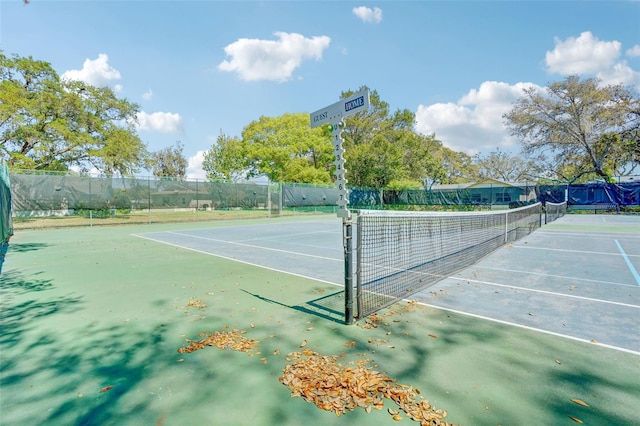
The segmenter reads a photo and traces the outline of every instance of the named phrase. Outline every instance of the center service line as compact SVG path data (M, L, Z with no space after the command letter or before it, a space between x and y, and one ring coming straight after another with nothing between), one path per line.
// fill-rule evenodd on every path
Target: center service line
M620 244L618 240L614 240L627 265L635 279L637 284L640 285L640 276L636 270L628 257L626 253Z

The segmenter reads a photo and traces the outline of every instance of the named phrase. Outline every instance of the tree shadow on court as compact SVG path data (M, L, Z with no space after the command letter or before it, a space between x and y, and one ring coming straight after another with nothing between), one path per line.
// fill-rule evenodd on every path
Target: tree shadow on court
M42 278L39 277L45 274L41 271L28 276L15 270L11 270L2 274L0 284L0 293L7 295L9 294L14 295L32 292L37 292L52 289L52 279Z
M3 396L0 405L5 424L71 424L84 425L127 424L130 416L142 420L140 424L161 424L168 413L158 409L158 398L171 397L171 390L166 387L150 389L147 380L162 382L163 373L176 365L177 355L175 342L167 342L167 325L155 321L139 324L127 323L115 324L108 318L91 320L83 319L83 297L70 295L47 298L45 292L37 292L28 301L23 293L18 297L6 297L9 292L5 287L0 309L0 352L2 359L0 366L0 377ZM29 278L14 273L9 289L19 291L31 287ZM202 404L210 394L204 389L193 396L203 398ZM191 362L191 367L199 365L197 360ZM48 280L46 290L54 285ZM214 375L208 374L208 379L215 379Z
M22 253L34 251L42 249L50 246L50 244L44 243L10 243L9 248L9 253L13 252L18 253Z

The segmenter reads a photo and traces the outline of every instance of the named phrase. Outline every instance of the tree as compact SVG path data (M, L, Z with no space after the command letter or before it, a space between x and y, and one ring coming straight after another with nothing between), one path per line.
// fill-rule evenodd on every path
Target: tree
M472 160L445 147L432 135L420 135L413 130L415 114L405 109L390 113L388 104L381 100L377 92L373 90L370 94L370 109L346 118L342 134L344 142L348 187L421 187L426 181L447 183L458 176L466 176ZM203 166L210 180L233 180L239 176L247 178L263 175L276 182L328 183L335 181L335 161L331 137L326 126L310 129L308 114L286 114L279 117L263 117L244 127L241 139L231 138L221 133L216 143L205 155ZM341 99L351 96L354 92L348 91L341 94ZM455 163L459 168L451 172L447 167Z
M436 153L442 149L442 144L432 135L418 135L413 129L415 118L414 114L406 109L390 113L388 104L381 99L376 90L370 92L370 109L356 114L346 119L343 134L347 175L350 186L374 187L400 186L422 185L425 179L432 177L443 178L444 170L435 158ZM341 94L341 98L347 98L356 92L348 91ZM363 90L368 87L364 86L358 90Z
M437 150L435 160L444 168L444 173L434 177L432 182L442 184L457 184L475 181L479 179L477 165L474 164L472 157L465 153L454 151L444 146L439 152Z
M243 143L240 139L228 136L221 131L215 143L209 151L205 152L202 166L207 175L207 178L212 181L223 181L228 182L235 181L244 174L246 175L249 165L245 155L245 147Z
M619 85L611 85L603 86L598 78L581 79L578 75L568 77L563 81L550 84L544 93L534 88L525 89L524 96L517 101L511 111L503 116L511 134L519 139L525 154L536 154L549 163L559 178L572 182L585 175L593 174L609 181L613 173L619 172L621 166L631 161L637 162L638 158L633 156L633 134L637 136L640 125L640 102L631 90Z
M76 165L82 172L94 168L109 176L117 172L124 175L135 173L143 166L148 154L144 145L135 132L135 123L138 105L116 97L112 90L106 87L97 88L78 81L62 80L49 63L19 56L8 57L0 52L0 157L6 159L11 168L47 170L67 170Z
M529 179L533 176L537 176L536 165L531 161L526 161L518 156L513 156L497 148L496 151L493 151L486 155L476 154L473 158L474 163L477 167L479 179L497 179L506 182L515 182Z
M182 143L178 141L174 146L165 148L151 154L152 171L154 176L159 177L170 177L182 179L186 178L186 170L188 165L188 161L183 154L183 147Z

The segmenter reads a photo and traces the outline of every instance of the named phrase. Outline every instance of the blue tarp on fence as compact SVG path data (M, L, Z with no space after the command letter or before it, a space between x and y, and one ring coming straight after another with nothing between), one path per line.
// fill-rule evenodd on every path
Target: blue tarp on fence
M584 205L607 204L629 207L636 206L640 206L640 182L610 183L596 182L594 183L567 185L543 185L539 186L538 199L543 202L561 202L565 201L566 194L568 189L568 205Z

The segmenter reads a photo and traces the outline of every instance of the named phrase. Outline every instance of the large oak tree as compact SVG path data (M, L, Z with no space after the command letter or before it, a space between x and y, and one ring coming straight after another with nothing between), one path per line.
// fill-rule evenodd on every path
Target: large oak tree
M148 156L145 146L135 132L135 123L138 105L117 97L109 87L95 87L82 82L61 79L49 63L28 57L9 57L0 52L0 157L6 160L12 168L66 171L75 166L80 172L95 169L108 176L118 173L125 175L135 173L142 167Z
M544 90L533 88L526 89L511 111L504 116L507 127L521 142L525 154L535 155L548 164L549 170L562 180L572 182L584 176L597 176L608 181L613 174L621 174L630 163L638 163L637 136L640 125L640 101L633 91L620 85L605 85L597 78L582 79L574 74L562 81L552 83Z

